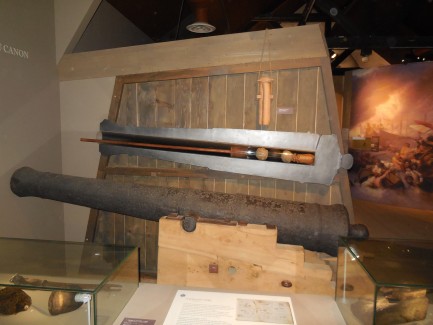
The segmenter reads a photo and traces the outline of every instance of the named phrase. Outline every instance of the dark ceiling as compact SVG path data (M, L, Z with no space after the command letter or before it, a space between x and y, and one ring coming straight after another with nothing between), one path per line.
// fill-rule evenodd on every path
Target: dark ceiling
M331 65L336 72L340 64L356 50L362 50L362 54L368 54L374 51L391 64L398 64L405 61L429 60L433 59L433 0L105 0L115 8L150 38L151 42L160 42L217 35L286 27L319 22L323 23L327 45L339 54ZM206 34L192 33L185 28L198 20L208 23L216 28L213 32Z

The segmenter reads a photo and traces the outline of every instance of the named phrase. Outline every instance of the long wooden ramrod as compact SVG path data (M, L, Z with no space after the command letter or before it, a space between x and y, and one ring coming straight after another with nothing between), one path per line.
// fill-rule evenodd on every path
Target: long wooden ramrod
M92 142L101 144L105 144L123 146L149 148L163 150L187 152L195 152L208 154L227 155L234 158L240 158L264 160L284 162L285 163L295 163L309 165L314 165L315 155L311 153L295 153L286 149L267 149L263 147L257 147L259 148L235 145L231 145L229 149L221 148L214 148L193 146L173 145L154 143L150 143L134 141L103 139L81 138L81 142Z

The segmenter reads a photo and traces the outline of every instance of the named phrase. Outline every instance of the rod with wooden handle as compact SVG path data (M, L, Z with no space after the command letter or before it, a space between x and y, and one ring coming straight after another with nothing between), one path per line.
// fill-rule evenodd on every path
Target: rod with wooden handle
M271 87L271 83L274 79L267 77L263 77L258 80L259 84L259 95L256 96L259 100L259 124L261 125L268 126L270 123L270 114L271 108L270 110L271 101L273 97Z
M234 158L240 158L253 159L282 162L287 163L293 163L309 165L313 165L315 157L313 153L293 153L292 151L285 149L267 149L263 147L254 148L254 147L231 145L229 149L219 148L199 147L179 145L173 145L154 143L149 143L134 141L103 139L81 138L81 142L90 142L104 144L123 146L149 148L163 150L205 153L205 154L228 155Z

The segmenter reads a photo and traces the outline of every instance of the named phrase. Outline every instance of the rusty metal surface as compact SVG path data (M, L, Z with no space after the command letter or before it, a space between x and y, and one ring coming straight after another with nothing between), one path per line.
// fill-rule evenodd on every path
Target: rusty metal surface
M209 192L198 190L151 186L132 183L124 183L100 179L92 179L37 171L28 167L24 167L16 170L11 179L11 188L14 193L21 197L31 196L54 200L127 215L144 219L158 221L160 217L176 213L184 215L198 215L202 217L243 221L248 223L277 225L278 235L277 239L279 243L301 245L310 250L326 252L331 255L336 256L339 236L348 236L350 232L350 224L346 208L342 204L330 205L323 205L265 198L247 195Z

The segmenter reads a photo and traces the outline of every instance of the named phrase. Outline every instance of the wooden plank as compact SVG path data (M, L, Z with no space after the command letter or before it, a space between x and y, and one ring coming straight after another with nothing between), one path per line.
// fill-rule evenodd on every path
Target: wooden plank
M156 95L156 127L175 127L175 80L169 80L167 81L163 81L157 82L155 91ZM168 178L158 178L158 186L167 186L178 187L178 179ZM175 167L175 163L169 161L157 160L156 167L159 168L171 168Z
M327 48L318 25L307 25L305 26L225 35L183 40L104 50L71 54L65 54L61 59L58 65L59 76L60 80L71 80L135 74L193 68L218 67L230 65L239 65L249 63L259 63L262 59L262 50L265 33L271 47L273 61L284 60L300 60L308 58L328 57Z
M260 192L260 196L268 198L275 198L276 196L276 190L275 185L276 187L276 183L275 179L268 179L264 180L261 180L260 183L261 190Z
M300 72L299 80L298 97L298 106L296 126L296 132L309 132L314 133L316 124L317 96L317 78L318 70L317 66L312 68L302 69Z
M275 99L277 107L276 116L276 123L275 127L276 131L283 131L294 132L296 129L296 120L298 105L299 69L288 69L284 70L278 71L278 81L276 89ZM295 182L291 181L287 181L277 180L275 184L275 197L281 199L294 200L295 196L294 197ZM277 111L281 109L281 114Z
M208 128L226 128L227 102L227 76L213 76L209 78L209 95L208 118ZM225 192L225 179L216 179L205 186L209 190L212 186L212 191L221 192ZM209 183L206 179L204 183Z
M259 128L258 123L258 103L257 98L258 90L258 73L245 73L245 98L244 105L243 128L246 129L250 129L255 130Z
M245 78L244 74L235 74L227 76L227 87L226 102L225 125L226 128L239 129L243 128L244 109L245 87ZM247 189L245 182L239 184L238 179L225 179L225 193L241 193L248 190Z
M95 233L94 242L98 243L111 244L115 244L115 229L114 225L115 221L115 214L104 211L99 210L97 222L96 232Z
M294 199L295 201L302 202L306 202L307 196L308 188L310 185L311 184L295 182Z
M158 266L158 236L159 226L158 222L147 221L145 224L145 238L146 248L145 253L144 251L145 256L144 260L145 264L142 271L148 274L156 275L157 270Z
M209 77L201 77L199 78L192 78L191 91L191 119L190 128L207 128L208 124L208 117L209 89Z
M329 112L330 108L328 108L328 103L326 99L324 87L323 82L322 70L320 68L318 72L319 73L318 78L317 104L317 112L316 117L317 115L316 128L315 133L321 134L325 134L327 135L332 134L330 122Z
M227 80L227 76L214 76L210 77L209 84L209 95L208 118L208 128L222 128L226 127L226 112Z
M156 111L156 127L162 127L160 128L169 127L175 127L175 113L174 109L175 103L175 96L174 98L175 90L175 80L169 80L167 81L163 81L157 82L155 91Z
M191 115L190 128L208 128L208 116L209 94L209 77L207 76L205 77L196 77L191 79ZM189 179L189 187L195 189L204 189L205 186L203 178L199 176L191 176ZM206 168L202 167L191 166L190 168L196 170L190 172L194 173L197 172L200 174L201 172L206 170Z
M226 105L225 127L235 129L243 129L244 100L245 96L245 74L236 74L227 76L227 82Z
M283 70L278 72L278 85L277 83L275 98L277 106L276 117L276 131L283 131L296 132L296 116L298 103L299 69L291 69L289 70Z
M150 127L188 127L203 128L218 127L260 129L257 123L257 81L259 65L244 64L228 66L222 69L216 67L171 71L163 71L142 75L125 76L117 78L109 115L111 119L117 120L121 123ZM141 157L130 157L126 160L101 157L98 177L111 177L150 185L190 187L205 190L234 193L241 193L303 202L334 203L348 202L341 191L345 184L346 175L340 173L336 183L328 187L319 185L267 179L219 172ZM324 61L316 57L298 61L277 62L273 74L275 78L271 125L269 130L290 131L303 131L299 127L309 132L334 132L327 114L335 109L326 81L328 70L323 68ZM158 223L127 217L109 217L97 220L103 222L93 237L100 239L105 231L106 236L105 240L119 243L136 242L142 247L140 260L146 273L156 273L157 253ZM294 106L294 114L279 114L278 107ZM227 265L234 261L229 258L220 258L220 264ZM305 111L300 114L300 107L306 107ZM232 107L242 107L234 111Z
M156 93L157 82L145 82L137 85L138 125L142 127L156 127L157 106ZM138 166L143 167L156 167L156 159L149 158L140 156L138 159Z
M116 77L113 93L111 101L108 115L108 119L111 121L116 121L118 117L119 111L119 106L122 99L124 83L124 81L122 77Z
M331 200L330 187L326 185L318 184L309 184L308 187L308 192L306 195L306 202L309 203L316 203L320 204L327 205L331 204Z
M178 219L162 218L160 222L158 268L157 283L162 284L228 289L264 291L268 292L291 293L300 292L333 295L334 291L332 283L333 271L318 255L312 252L305 251L301 246L276 244L277 230L261 225L250 224L242 226L236 223L220 224L199 222L194 232L184 232ZM292 287L285 287L281 284L285 281L290 281ZM206 245L201 244L206 241Z
M261 196L261 193L260 180L250 179L248 185L248 194L251 195L257 196Z
M294 193L295 189L295 185L293 181L276 180L276 188L275 195L276 199L279 199L293 201L295 200Z
M189 128L191 124L191 97L192 83L192 79L179 79L175 81L175 91L174 108L174 113L175 117L174 119L175 123L174 127L179 128Z
M116 123L123 125L137 125L137 94L136 85L132 84L127 84L123 86L122 96L122 100L119 105ZM125 228L126 218L131 218L121 214L114 214L114 237L115 235L114 243L120 245L125 245L125 234L126 230ZM136 167L138 163L137 157L126 155L116 155L110 157L109 166L126 167L132 166ZM121 182L125 182L125 176L121 175L113 175L111 179ZM135 223L135 220L131 221Z
M133 220L127 219L128 224L127 232L127 236L130 240L135 242L140 248L140 272L146 274L151 274L155 270L157 261L147 257L156 255L157 249L157 243L149 239L148 231L155 237L158 231L158 224L155 222L137 218L137 220ZM135 84L137 88L137 113L138 125L142 127L155 127L157 116L157 88L158 84L155 80L149 82L139 83ZM139 156L138 159L137 168L156 168L157 164L156 159ZM155 177L144 177L137 173L134 182L149 185L157 185L158 181Z
M175 127L180 128L190 128L191 122L191 97L192 79L179 79L175 81L174 98L175 96L174 105L174 119ZM179 177L178 180L177 186L183 188L189 188L189 179L185 177ZM179 169L190 169L190 164L174 163L175 167Z
M246 175L235 173L224 172L212 170L205 168L183 169L185 168L180 169L176 167L174 168L166 168L138 167L130 166L128 167L115 166L111 167L106 167L106 175L124 175L135 176L140 177L140 176L163 177L177 177L200 178L218 178L235 179L243 181L250 179L255 179L260 180L266 178L252 175Z

